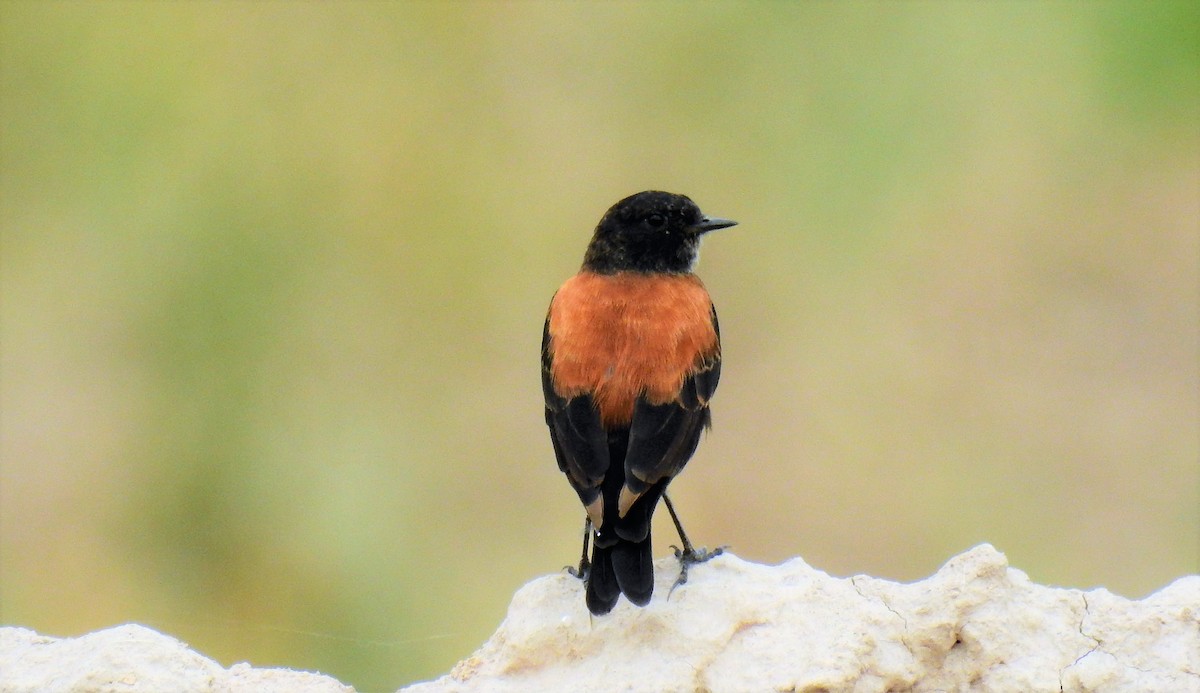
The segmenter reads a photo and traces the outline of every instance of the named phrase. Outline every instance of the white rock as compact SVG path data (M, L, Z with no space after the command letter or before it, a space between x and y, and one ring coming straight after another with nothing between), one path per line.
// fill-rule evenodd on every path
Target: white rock
M610 615L592 619L585 610L580 582L566 574L537 579L517 592L505 621L487 644L440 679L402 689L407 693L442 693L476 691L843 691L861 693L873 691L1164 691L1200 692L1200 576L1185 577L1143 601L1130 601L1101 590L1086 592L1035 585L992 547L985 544L951 560L931 578L910 585L866 577L835 579L795 559L776 567L751 564L727 553L691 570L688 583L667 596L679 568L671 559L656 562L657 585L653 602L641 610L622 601Z
M691 570L689 582L670 593L679 566L672 558L657 562L656 594L649 606L639 609L622 601L610 615L594 619L585 610L581 582L565 573L536 579L517 592L503 623L487 644L440 679L402 689L408 693L539 691L729 691L883 692L887 691L1108 692L1200 693L1200 575L1182 578L1142 601L1131 601L1102 590L1084 591L1036 586L991 546L983 545L951 560L930 579L904 585L868 577L833 578L795 559L774 567L749 563L727 553ZM0 628L0 692L113 691L344 693L353 690L321 675L238 664L227 670L177 641L141 626L127 625L72 639L51 639L21 628Z
M235 693L345 693L354 690L326 676L283 669L253 669L243 663L228 669L193 651L179 641L142 626L131 623L74 638L51 638L20 628L0 628L0 693L52 693L65 692L112 693L190 693L194 692Z

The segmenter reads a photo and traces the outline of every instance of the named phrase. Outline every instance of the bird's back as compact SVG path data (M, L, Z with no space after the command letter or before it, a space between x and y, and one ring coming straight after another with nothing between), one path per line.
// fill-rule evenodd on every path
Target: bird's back
M701 281L693 274L676 275L624 273L610 275L582 272L567 281L555 295L549 315L549 328L553 383L559 395L568 398L582 394L591 394L606 429L629 425L637 398L642 394L650 404L664 404L678 399L684 379L700 364L719 357L720 345L713 319L713 304Z

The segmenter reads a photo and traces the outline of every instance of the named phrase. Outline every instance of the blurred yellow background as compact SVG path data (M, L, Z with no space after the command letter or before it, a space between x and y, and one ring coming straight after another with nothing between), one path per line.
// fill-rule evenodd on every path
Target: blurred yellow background
M707 239L700 270L720 310L725 356L714 427L673 492L692 538L767 563L798 555L828 573L916 580L956 553L988 540L1036 581L1143 596L1200 565L1200 3L1141 3L95 3L5 2L0 8L0 446L0 622L67 636L134 620L174 635L221 661L321 670L369 692L439 675L490 635L518 586L576 560L583 512L555 465L543 422L537 358L544 311L555 288L577 269L594 223L620 197L650 187L689 194L706 212L742 222ZM659 556L675 540L663 515L656 531Z

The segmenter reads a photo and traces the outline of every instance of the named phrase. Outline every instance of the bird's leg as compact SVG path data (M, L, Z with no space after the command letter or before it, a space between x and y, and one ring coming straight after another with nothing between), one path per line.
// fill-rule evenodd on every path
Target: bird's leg
M590 517L585 519L585 525L583 535L581 558L578 568L568 566L565 568L569 574L586 582L590 574L591 564L588 551L592 533L592 526Z
M719 547L710 552L704 547L696 549L687 536L679 520L669 497L664 493L662 498L680 537L682 548L674 547L676 558L680 561L681 569L680 574L668 594L668 598L675 588L687 582L690 565L706 562L714 557L723 553L725 547Z

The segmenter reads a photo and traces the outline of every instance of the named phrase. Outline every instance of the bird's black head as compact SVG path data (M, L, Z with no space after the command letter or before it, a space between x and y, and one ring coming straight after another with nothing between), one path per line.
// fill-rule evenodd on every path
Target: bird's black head
M605 274L627 271L644 272L689 273L697 260L701 236L706 232L735 225L734 221L708 217L686 196L656 191L646 191L628 197L615 204L602 218L587 249L583 266L585 270Z

